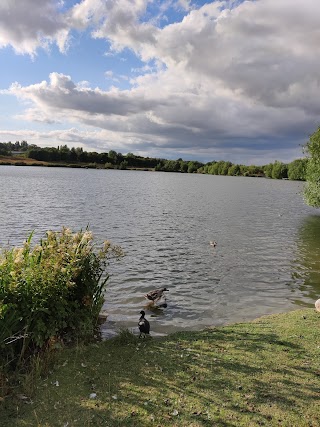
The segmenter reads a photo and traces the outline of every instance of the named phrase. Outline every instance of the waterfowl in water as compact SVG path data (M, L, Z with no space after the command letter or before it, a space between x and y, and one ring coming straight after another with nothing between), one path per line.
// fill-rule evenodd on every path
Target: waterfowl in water
M146 299L148 299L153 306L158 307L167 307L166 297L165 296L164 292L170 291L166 288L161 288L149 292L145 295L144 295Z
M210 246L216 247L217 246L217 242L215 241L210 241Z
M143 310L140 312L141 316L139 320L138 325L140 333L139 338L143 335L145 338L146 334L150 334L150 324L146 318L145 320L145 313Z

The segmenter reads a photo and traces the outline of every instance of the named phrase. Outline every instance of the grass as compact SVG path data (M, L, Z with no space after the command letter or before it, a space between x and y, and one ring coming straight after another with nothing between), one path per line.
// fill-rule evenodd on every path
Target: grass
M107 169L104 164L80 163L82 162L71 163L73 162L51 161L50 162L44 161L40 161L30 158L28 158L23 155L4 156L0 155L0 166L33 166L56 167L81 168L94 169ZM148 171L154 171L156 168L143 168L127 167L126 171L127 170ZM110 169L114 169L113 167Z
M159 339L138 339L127 331L122 331L118 337L108 341L61 351L57 356L55 367L48 377L39 379L36 392L23 401L13 394L0 402L1 427L22 427L129 426L145 427L154 426L182 426L189 427L212 426L264 426L313 427L320 426L320 346L319 337L320 315L312 309L304 309L284 314L265 317L254 322L209 329L203 331L178 333Z

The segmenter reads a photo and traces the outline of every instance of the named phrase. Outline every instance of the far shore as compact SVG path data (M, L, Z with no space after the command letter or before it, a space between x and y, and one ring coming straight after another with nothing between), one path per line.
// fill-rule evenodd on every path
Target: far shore
M110 168L112 167L107 168L101 164L82 163L58 162L50 162L40 161L33 159L20 156L0 156L0 166L25 166L48 167L57 167L91 169L111 169L118 170L118 168ZM127 167L126 170L152 171L156 170L153 168L131 168Z

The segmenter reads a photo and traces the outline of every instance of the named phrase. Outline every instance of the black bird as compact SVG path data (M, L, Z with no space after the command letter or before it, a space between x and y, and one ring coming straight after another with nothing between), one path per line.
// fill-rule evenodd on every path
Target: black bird
M140 332L139 339L143 333L145 338L146 334L150 334L150 324L148 320L146 319L145 318L145 313L143 310L140 312L141 316L138 323L139 328Z

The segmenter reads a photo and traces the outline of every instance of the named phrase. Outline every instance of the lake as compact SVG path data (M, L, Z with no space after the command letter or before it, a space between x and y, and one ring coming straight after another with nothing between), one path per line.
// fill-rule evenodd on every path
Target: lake
M316 299L320 297L320 211L304 205L302 195L303 183L269 179L152 172L31 167L0 166L0 247L20 245L31 230L35 230L35 241L43 236L46 230L59 230L64 225L76 231L87 226L92 230L98 242L108 239L122 247L126 255L121 261L110 266L111 277L107 287L105 308L110 316L102 328L104 337L112 336L121 328L137 329L137 321L146 301L143 296L147 291L160 287L168 287L168 308L158 312L146 311L146 317L150 320L153 335L161 335L180 330L198 330L208 326L250 320L264 315L292 310L300 306L313 306ZM212 239L218 243L216 247L209 246Z

